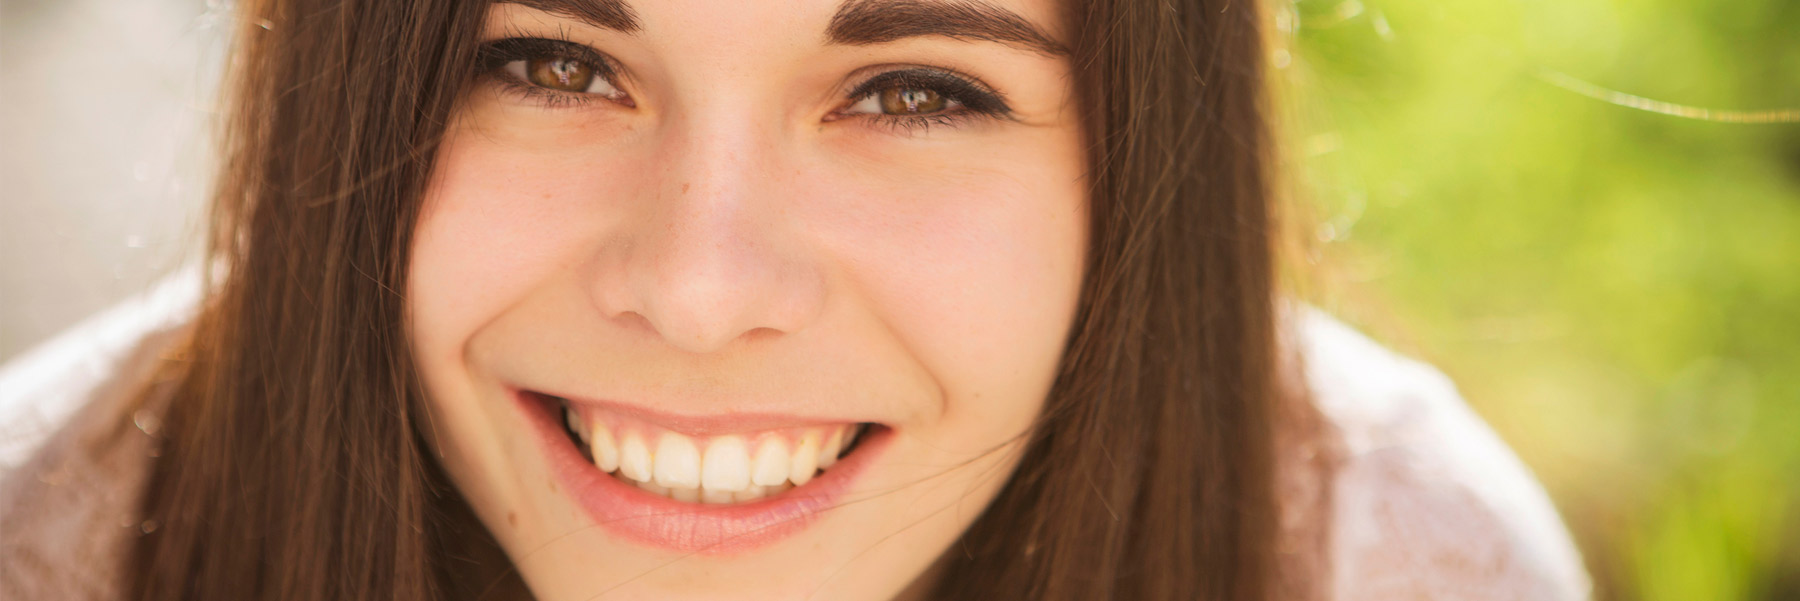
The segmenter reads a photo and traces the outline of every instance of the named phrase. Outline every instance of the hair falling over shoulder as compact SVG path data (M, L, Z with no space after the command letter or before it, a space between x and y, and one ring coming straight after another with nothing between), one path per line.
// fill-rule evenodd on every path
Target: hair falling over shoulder
M138 540L126 567L135 596L142 599L443 599L475 597L509 567L439 469L423 438L431 424L409 356L403 300L409 246L435 149L474 65L484 3L443 0L393 2L241 1L209 255L218 270L164 420L167 439L143 499L145 514L163 526ZM1278 406L1271 181L1260 6L1235 0L1094 0L1064 5L1079 98L1088 119L1093 218L1081 308L1054 388L1016 476L947 556L933 599L1255 599L1273 596L1275 521L1273 424ZM471 557L490 564L471 576Z

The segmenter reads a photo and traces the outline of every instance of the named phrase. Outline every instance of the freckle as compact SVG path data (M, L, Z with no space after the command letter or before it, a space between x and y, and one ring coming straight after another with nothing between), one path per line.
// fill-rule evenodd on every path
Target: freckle
M542 199L547 200L551 199L552 195L549 193L545 193L542 195Z
M689 191L691 184L689 183L684 183L681 188L683 195Z
M516 512L510 512L509 510L507 517L508 522L510 526L517 527L518 524Z
M557 492L558 488L556 482L553 480L549 480L548 482L551 492Z

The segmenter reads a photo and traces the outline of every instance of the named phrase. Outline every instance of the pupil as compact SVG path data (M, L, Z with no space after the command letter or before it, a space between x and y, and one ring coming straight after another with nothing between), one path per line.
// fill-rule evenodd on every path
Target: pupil
M588 88L593 76L593 70L581 61L565 58L531 60L529 65L532 83L542 86L566 91L581 92Z
M891 88L882 92L882 103L885 112L889 114L925 114L939 112L945 108L945 100L933 90L923 89L901 88Z

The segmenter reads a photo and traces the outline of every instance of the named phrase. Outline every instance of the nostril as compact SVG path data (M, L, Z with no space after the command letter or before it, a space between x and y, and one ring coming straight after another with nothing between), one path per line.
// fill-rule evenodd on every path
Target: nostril
M651 336L660 336L660 333L652 322L642 314L632 311L626 311L613 316L613 320L624 328Z
M783 333L778 329L767 327L758 327L749 331L742 335L743 339L748 342L755 342L761 340L774 338L779 336Z

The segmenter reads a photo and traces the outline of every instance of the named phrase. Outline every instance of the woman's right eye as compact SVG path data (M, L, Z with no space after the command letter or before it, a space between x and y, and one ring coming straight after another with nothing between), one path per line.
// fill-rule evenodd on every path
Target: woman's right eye
M556 105L583 102L597 97L630 105L629 98L614 84L615 72L607 60L585 46L566 41L535 38L511 38L487 44L482 51L483 61L487 72L494 74L526 96Z

